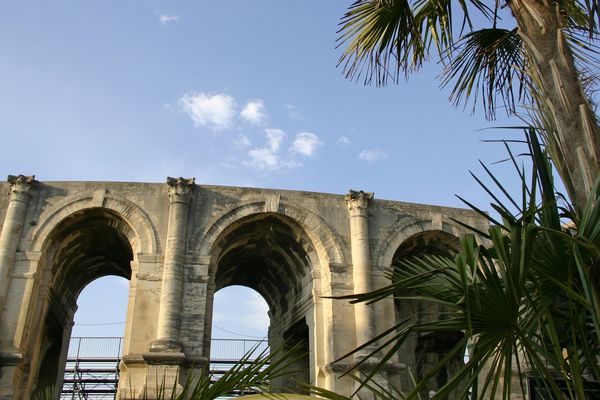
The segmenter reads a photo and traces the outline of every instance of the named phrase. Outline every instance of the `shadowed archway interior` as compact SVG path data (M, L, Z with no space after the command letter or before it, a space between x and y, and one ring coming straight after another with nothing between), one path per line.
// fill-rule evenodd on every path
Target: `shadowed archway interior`
M130 263L133 259L133 253L128 236L132 234L131 229L122 219L104 209L91 209L73 215L61 223L52 241L52 245L48 252L52 255L52 275L55 288L68 289L76 296L88 283L97 278L108 275L116 275L127 279L131 277Z
M273 382L273 389L300 392L306 391L297 382L310 382L309 341L309 331L307 320L311 318L313 304L312 297L312 266L316 256L315 250L304 231L294 222L280 215L264 213L241 220L223 234L218 242L218 256L214 276L215 290L232 285L248 286L258 292L268 304L270 321L269 334L269 346L276 348L286 342L286 346L299 344L307 355L289 368L302 372Z
M75 213L61 222L50 237L44 249L43 256L45 274L48 278L48 292L45 298L43 332L37 348L37 356L40 360L37 381L38 390L50 386L55 386L58 392L61 387L74 315L77 308L76 301L80 293L86 285L98 278L110 275L116 275L127 279L131 278L131 267L130 263L133 259L133 252L130 239L136 235L127 223L117 215L105 209L95 208Z
M279 218L268 215L262 218L255 218L242 222L239 227L228 234L220 241L219 246L222 250L218 262L218 266L215 277L216 290L226 286L235 285L247 286L255 290L263 296L267 302L272 313L277 312L286 312L291 305L285 300L291 296L296 297L301 295L310 275L311 261L309 254L314 254L314 250L305 234L291 227Z
M463 332L452 332L443 334L423 334L415 333L408 339L400 352L401 362L411 366L412 370L418 380L425 376L431 367L438 363L446 354L463 336ZM410 237L401 244L395 253L392 264L392 268L403 268L402 261L429 256L453 258L459 249L460 243L458 238L446 232L437 230L421 232ZM410 324L417 324L446 318L444 306L423 301L411 301L395 299L396 320L401 321L409 317ZM464 361L459 358L448 360L445 366L429 383L423 395L426 396L442 387L447 381L448 377L458 370ZM399 296L408 296L410 293L398 293ZM411 387L411 383L405 382L406 387ZM445 398L450 400L451 396Z

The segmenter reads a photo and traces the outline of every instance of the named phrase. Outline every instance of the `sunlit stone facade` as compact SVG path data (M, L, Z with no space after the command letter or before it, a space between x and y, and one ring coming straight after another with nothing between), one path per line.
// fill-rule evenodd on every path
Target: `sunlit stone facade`
M19 174L0 184L0 399L28 399L34 391L49 384L60 387L78 294L92 280L109 274L129 278L129 294L119 398L139 398L143 392L152 398L157 382L181 382L207 364L210 347L212 304L215 291L230 285L242 285L257 290L268 302L270 319L269 342L274 347L287 340L305 343L307 356L297 362L295 378L349 395L355 389L351 380L339 377L355 360L337 361L341 356L390 327L407 313L419 313L418 307L385 301L367 307L329 298L372 290L388 283L384 273L396 258L440 248L451 251L462 231L453 218L485 229L485 223L473 211L376 199L371 192L355 191L345 195L248 188L198 185L193 179L168 178L166 183L81 182L44 182ZM441 338L414 337L409 348L389 363L386 379L399 386L407 385L406 366L424 369L444 350ZM272 383L277 388L296 389L291 379L279 379Z

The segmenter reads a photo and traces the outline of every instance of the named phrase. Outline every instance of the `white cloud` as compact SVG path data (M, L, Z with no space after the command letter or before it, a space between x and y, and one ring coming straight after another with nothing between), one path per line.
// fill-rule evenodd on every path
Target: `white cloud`
M243 148L247 147L251 145L251 141L250 140L247 136L243 135L239 135L235 141L235 143L234 141L235 146Z
M346 136L341 136L337 139L336 143L343 146L347 145L351 143L350 139Z
M262 100L254 100L247 102L241 111L240 116L247 121L255 125L259 125L264 122L267 117L265 110L264 104Z
M364 161L371 162L372 162L387 158L387 152L383 150L379 149L368 149L360 152L358 156L359 159Z
M251 164L261 169L274 169L278 168L280 163L279 156L270 149L268 148L256 148L250 150L248 154L251 160Z
M233 97L223 93L213 94L208 94L203 92L197 93L192 92L184 95L179 101L181 108L187 113L197 126L207 126L217 130L222 130L231 127L236 114L236 104Z
M175 15L165 14L161 14L159 17L159 21L161 25L165 25L172 22L179 20L179 17Z
M297 120L302 119L302 115L298 112L296 106L291 104L286 104L285 107L288 113L288 115L291 119L295 119Z
M300 166L301 164L292 160L282 158L279 153L286 134L282 129L271 128L265 130L266 147L254 148L248 151L249 160L246 164L261 169L275 170L283 168L294 168Z
M260 148L254 148L248 151L249 160L247 164L260 169L273 170L285 168L294 168L300 166L301 163L280 155L281 148L287 134L283 130L274 128L264 130L265 133L266 145ZM317 147L322 144L317 135L306 132L302 132L296 136L295 140L290 148L290 152L299 154L305 156L312 156Z
M279 129L273 128L265 129L265 133L267 141L269 148L272 152L278 152L280 148L282 142L285 136L285 132Z
M297 135L290 149L291 152L299 154L306 156L312 156L318 146L323 145L316 134L307 132L302 132Z

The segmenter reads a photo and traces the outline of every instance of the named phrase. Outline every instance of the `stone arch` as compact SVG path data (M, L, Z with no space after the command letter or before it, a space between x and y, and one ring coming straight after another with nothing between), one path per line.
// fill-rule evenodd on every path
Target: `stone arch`
M40 225L32 236L32 248L40 254L36 269L40 277L39 284L32 300L34 317L30 320L29 349L33 367L30 377L31 387L41 388L45 385L55 385L60 389L74 315L77 308L76 301L80 291L92 281L103 276L116 275L130 280L134 276L137 263L133 262L138 254L156 251L158 243L153 225L142 210L133 203L126 200L104 197L99 202L97 196L89 197L82 196L65 200L42 216Z
M198 244L198 254L208 258L209 286L207 316L212 312L212 297L215 291L231 284L247 286L259 292L269 305L271 325L269 331L269 344L278 348L285 340L301 344L306 354L306 358L299 359L291 369L299 371L293 378L283 378L273 383L275 390L286 388L303 392L302 386L296 382L319 382L318 370L315 352L324 346L324 335L316 329L328 330L321 327L324 305L318 300L323 291L322 270L328 268L329 263L337 263L343 260L341 250L328 227L313 214L284 205L280 206L278 212L265 211L265 203L260 201L242 205L223 214L210 225L203 239ZM205 336L205 354L208 354L209 339ZM205 326L210 326L210 318ZM253 269L247 269L251 264Z
M62 277L70 276L70 280L64 281L74 290L75 298L81 289L94 279L106 275L115 275L130 279L132 274L130 262L135 259L135 250L139 249L140 242L134 229L122 216L107 208L95 207L97 208L86 208L68 215L57 224L46 239L41 250L40 264L37 269L42 273L43 285L50 285L63 284ZM121 267L113 266L114 262L109 262L105 273L101 264L106 262L99 255L91 256L95 247L102 249L99 254L103 251L110 253L110 257L116 256ZM75 275L86 275L79 281L72 279L76 277L69 270L73 264L78 264ZM86 235L93 235L93 239L85 239ZM88 261L84 261L83 257L93 257ZM91 272L82 272L87 268Z
M121 217L132 229L135 233L135 237L129 238L135 241L131 243L134 253L154 254L160 251L159 237L155 225L143 209L136 204L128 200L109 196L104 190L96 192L93 196L82 196L67 198L41 214L36 229L32 232L30 249L35 252L41 252L52 233L60 224L70 216L88 209L97 208L109 210Z
M436 230L445 232L459 238L463 231L458 225L444 220L441 225L436 227L432 220L419 219L417 220L401 221L395 224L389 229L389 233L374 252L375 266L380 269L388 268L391 264L397 250L402 244L406 240L413 235L428 231L432 231Z
M268 212L254 213L238 219L221 231L213 243L210 251L209 276L214 277L217 272L217 268L222 261L222 258L227 256L232 248L229 239L236 236L237 233L250 225L254 225L258 227L241 241L245 242L247 238L251 238L262 232L261 225L266 224L272 232L273 226L279 225L279 229L275 228L275 234L269 236L275 237L280 236L288 236L289 241L287 245L295 246L298 253L304 252L305 260L297 254L280 254L280 261L298 269L305 267L312 267L311 271L304 271L311 273L312 278L320 275L311 272L320 269L320 259L315 244L309 239L306 231L298 224L293 220L286 216L281 214ZM277 252L282 253L280 248ZM295 240L298 243L292 244ZM303 271L295 271L299 273Z
M304 230L315 247L321 264L344 264L346 258L340 245L332 231L327 225L324 220L314 213L307 210L281 203L277 210L269 212L289 218ZM234 226L237 221L250 216L267 212L265 208L267 201L259 200L240 205L225 212L209 223L205 233L195 233L192 237L202 237L198 242L192 244L192 253L201 256L210 256L213 252L213 248L218 239L227 228Z
M464 333L460 331L451 332L412 332L407 338L399 352L400 362L409 365L418 380L424 377L463 337ZM429 255L453 259L455 254L460 251L460 243L458 235L443 229L431 229L424 230L404 229L405 233L410 232L396 248L390 265L395 269L402 269L402 260L409 260L413 258L420 258ZM406 300L394 298L394 307L396 322L409 325L416 324L422 324L448 318L449 306L422 300ZM462 354L447 360L444 365L431 379L428 383L424 394L440 389L456 371L460 369L463 364ZM413 296L412 292L395 292L396 296ZM445 400L455 400L452 394L444 397Z

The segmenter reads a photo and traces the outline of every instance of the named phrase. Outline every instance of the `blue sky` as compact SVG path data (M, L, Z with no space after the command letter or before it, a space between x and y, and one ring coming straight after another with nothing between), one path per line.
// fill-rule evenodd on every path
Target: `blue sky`
M341 193L351 188L376 192L375 197L411 202L460 206L455 193L484 206L487 201L467 170L481 171L477 159L490 163L506 157L501 145L481 143L483 139L514 137L515 133L501 130L479 131L492 126L517 125L519 121L485 121L481 115L455 109L435 78L441 67L434 62L405 82L384 88L367 87L345 79L337 63L341 50L336 48L338 21L351 1L296 0L158 1L116 1L35 0L0 2L0 130L5 151L0 159L0 172L6 174L34 174L41 180L92 180L164 182L166 176L196 177L197 184L249 186ZM92 311L97 297L91 296ZM108 315L109 322L121 319ZM87 311L91 319L99 314Z

